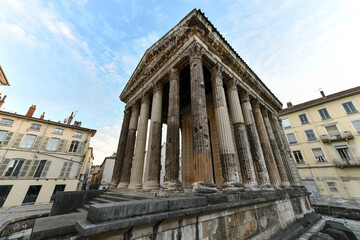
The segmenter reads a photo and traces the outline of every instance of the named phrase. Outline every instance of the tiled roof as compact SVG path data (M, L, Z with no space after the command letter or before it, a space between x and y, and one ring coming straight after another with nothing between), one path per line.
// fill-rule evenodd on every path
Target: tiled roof
M306 102L283 109L278 112L280 116L288 113L297 111L313 106L321 104L327 102L332 101L336 99L355 94L356 93L360 93L360 86L342 91L323 97Z

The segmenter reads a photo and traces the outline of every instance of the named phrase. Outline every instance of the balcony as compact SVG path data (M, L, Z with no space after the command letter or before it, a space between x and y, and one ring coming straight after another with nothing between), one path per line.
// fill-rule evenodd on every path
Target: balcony
M325 143L328 143L340 141L347 141L355 138L351 132L352 131L343 131L345 132L340 132L337 134L331 134L333 135L328 134L322 135L320 136L322 141Z
M347 158L337 158L333 159L333 162L336 167L342 167L340 168L349 167L359 167L360 165L360 157L352 157L351 159Z

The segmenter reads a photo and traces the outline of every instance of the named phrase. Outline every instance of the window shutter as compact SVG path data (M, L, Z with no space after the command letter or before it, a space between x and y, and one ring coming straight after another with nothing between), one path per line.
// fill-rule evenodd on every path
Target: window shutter
M46 177L48 171L51 164L51 161L47 161L45 165L44 169L41 175L41 177Z
M25 134L18 133L17 137L13 144L12 143L12 147L17 148L18 148L21 140L24 135Z
M322 157L324 155L321 149L320 148L317 148L313 149L313 151L315 158Z
M45 137L45 138L42 144L41 145L40 149L42 150L46 150L45 149L48 143L50 138L49 137Z
M39 147L41 141L41 137L40 136L36 136L38 137L36 138L32 147L32 149L33 149L37 150Z
M0 178L2 176L5 170L11 159L7 158L5 158L0 167Z
M30 167L30 165L32 161L30 160L26 160L23 168L21 174L20 172L20 177L25 177L27 172Z
M84 150L85 142L80 142L78 147L77 152L78 154L82 154Z
M9 132L4 140L2 144L2 146L7 146L9 143L14 133L15 132Z
M68 163L66 161L65 163L64 161L63 166L61 170L60 177L64 177L65 173Z
M65 145L65 146L63 150L63 152L68 153L70 147L71 141L68 142L67 139L64 145Z
M62 151L67 142L67 140L61 139L57 147L57 150L55 151Z
M69 177L70 175L71 168L73 164L72 162L70 163L69 163L67 168L66 171L65 177Z
M335 126L337 125L330 125L332 126L327 126L325 127L326 129L330 136L331 135L339 135L340 133L337 127Z
M40 160L34 160L32 167L31 167L29 175L28 174L29 177L33 177L36 170L39 164Z

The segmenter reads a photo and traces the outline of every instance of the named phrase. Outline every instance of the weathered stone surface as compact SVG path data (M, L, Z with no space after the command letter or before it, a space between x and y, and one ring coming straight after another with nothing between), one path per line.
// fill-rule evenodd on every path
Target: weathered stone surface
M131 112L128 108L124 110L124 115L121 132L120 134L118 146L116 154L116 158L113 172L112 179L111 188L116 188L120 181L121 172L125 154L125 150L128 131L131 114Z
M320 232L318 233L313 235L308 239L311 240L335 240L334 238L327 234L321 233Z
M335 229L344 232L349 240L357 240L357 239L354 233L348 228L342 224L334 221L326 221L323 230L327 231L325 230L330 229Z

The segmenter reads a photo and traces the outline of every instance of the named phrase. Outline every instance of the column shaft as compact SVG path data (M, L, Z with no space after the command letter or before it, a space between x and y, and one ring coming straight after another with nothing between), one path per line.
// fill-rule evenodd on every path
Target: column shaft
M263 152L264 157L266 165L270 179L270 181L273 185L276 188L280 188L281 181L278 169L276 164L274 155L271 146L268 135L266 129L263 117L261 111L260 106L258 102L256 102L253 106L253 111L256 127L258 132L259 138Z
M244 120L246 127L250 144L252 156L257 174L259 184L263 187L270 188L272 187L270 183L269 175L267 171L264 156L262 151L261 144L259 138L254 121L251 104L250 103L250 99L248 93L241 94L241 101L242 103Z
M144 162L146 142L147 131L149 115L150 106L149 97L147 94L143 96L141 105L139 121L138 132L136 140L135 150L134 157L132 164L131 172L130 183L128 187L130 189L138 189L142 187L142 178L143 174Z
M180 119L179 110L180 106L179 89L179 72L175 69L171 69L169 76L169 81L170 85L169 90L169 104L168 108L167 131L166 148L165 171L165 180L163 188L165 190L177 190L179 187L179 138Z
M215 117L218 135L219 143L220 158L222 171L222 175L224 179L222 186L222 190L225 192L234 192L238 191L242 189L242 184L240 180L239 174L235 158L235 152L230 123L228 111L225 94L223 86L222 74L221 70L219 66L214 68L213 74L212 85Z
M120 180L121 171L124 160L126 143L130 120L131 112L129 109L125 109L124 114L121 131L119 139L118 148L117 147L116 158L112 177L111 188L116 188Z
M228 94L229 106L233 127L234 127L235 139L237 149L240 165L241 173L243 180L243 184L246 189L256 189L257 183L256 178L250 147L243 116L237 88L234 79L228 87Z
M191 94L191 108L193 136L193 152L194 174L193 192L204 192L209 193L217 191L213 179L211 154L210 139L207 113L206 108L206 101L205 86L202 63L201 46L196 43L191 50L190 63L190 72Z
M124 157L124 160L121 172L120 183L118 184L118 188L127 188L129 184L130 178L131 165L134 153L135 142L137 126L138 124L139 110L139 106L136 102L136 104L132 106L129 126L126 145Z
M145 176L143 189L159 189L160 185L161 158L161 148L162 126L161 118L162 112L162 86L159 84L154 87L154 90L152 104L150 131L148 144L147 161L147 165L146 163L147 168Z
M288 187L290 184L288 179L283 161L280 150L275 137L273 129L271 125L271 121L270 121L268 112L267 110L263 110L263 115L264 121L268 134L270 142L274 155L278 168L281 180L281 186L284 187Z

